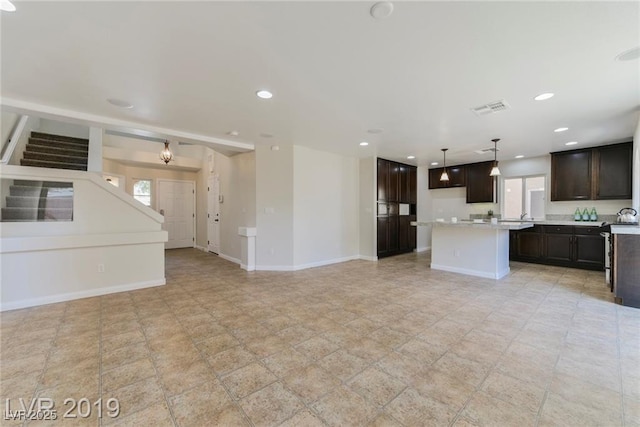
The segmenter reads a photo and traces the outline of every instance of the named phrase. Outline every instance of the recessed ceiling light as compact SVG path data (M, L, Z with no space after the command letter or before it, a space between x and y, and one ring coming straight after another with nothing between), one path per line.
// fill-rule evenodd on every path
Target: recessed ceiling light
M561 127L556 129L553 131L557 133L566 131L570 128L566 127Z
M393 4L387 1L383 1L374 4L371 8L370 11L371 16L376 19L380 19L388 17L393 12L394 8Z
M431 162L430 165L435 166L439 164L438 162Z
M516 155L515 158L518 159L524 158L524 155Z
M546 100L554 96L554 93L542 93L533 99L537 101Z
M628 61L635 60L639 58L640 58L640 47L636 47L623 52L616 56L616 60L621 61Z
M256 95L260 98L265 99L269 99L273 97L273 95L270 91L264 90L260 90L256 92Z
M106 100L109 103L120 108L127 109L131 109L135 106L132 104L127 101L122 100L120 99L110 98Z
M576 141L573 141L565 143L565 145L569 146L573 145L577 145L579 143Z
M407 159L415 159L415 156L411 155L407 156Z
M369 144L368 142L362 141L364 142L360 142L359 145L362 146L368 146Z
M235 130L233 130L228 132L227 131L227 135L235 137L239 136L239 132Z
M1 11L14 12L16 9L15 5L10 1L8 0L0 0L0 9Z
M381 128L371 128L370 130L369 128L367 132L371 134L379 134L383 132L383 129Z

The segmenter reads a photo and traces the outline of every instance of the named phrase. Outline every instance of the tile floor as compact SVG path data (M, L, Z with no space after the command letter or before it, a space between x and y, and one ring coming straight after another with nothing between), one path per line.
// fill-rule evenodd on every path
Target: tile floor
M614 305L601 273L516 263L506 279L495 281L430 270L428 253L404 255L373 262L355 261L297 272L243 272L238 266L196 250L167 251L167 286L1 313L0 388L3 417L7 398L15 411L19 397L28 402L35 397L52 398L58 407L58 425L200 426L305 426L534 426L640 426L640 310ZM64 398L97 400L118 399L122 408L118 418L107 417L107 407L100 418L94 405L88 418L62 419ZM89 414L86 404L71 414ZM28 425L48 425L43 420ZM1 425L20 424L2 420Z

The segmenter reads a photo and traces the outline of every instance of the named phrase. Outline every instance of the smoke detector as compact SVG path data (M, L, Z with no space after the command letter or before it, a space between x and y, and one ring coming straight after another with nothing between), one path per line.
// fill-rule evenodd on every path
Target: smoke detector
M477 116L481 116L491 114L496 112L503 111L510 108L510 105L504 100L499 100L497 101L491 102L471 109Z

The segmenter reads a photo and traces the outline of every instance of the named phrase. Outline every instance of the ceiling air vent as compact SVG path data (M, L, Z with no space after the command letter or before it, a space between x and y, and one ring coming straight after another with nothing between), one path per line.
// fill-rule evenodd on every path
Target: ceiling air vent
M496 151L500 151L499 149L495 150L492 146L491 148L480 149L478 150L474 150L475 153L480 154L492 153Z
M476 115L481 116L505 110L511 107L509 105L505 100L499 100L476 107L471 109Z

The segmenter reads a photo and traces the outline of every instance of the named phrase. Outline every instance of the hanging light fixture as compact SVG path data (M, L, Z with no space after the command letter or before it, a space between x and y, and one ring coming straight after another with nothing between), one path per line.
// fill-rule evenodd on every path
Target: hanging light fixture
M446 169L446 152L448 149L446 148L441 149L441 150L443 153L443 171L440 178L440 181L449 181L449 177L447 172Z
M159 156L161 160L165 162L165 164L168 164L173 158L173 154L169 148L169 142L165 140L164 144L165 146L163 150L161 151Z
M500 171L498 167L497 156L497 142L501 139L492 139L492 142L494 142L494 164L492 170L491 168L490 176L495 177L495 176L499 176L501 175Z

